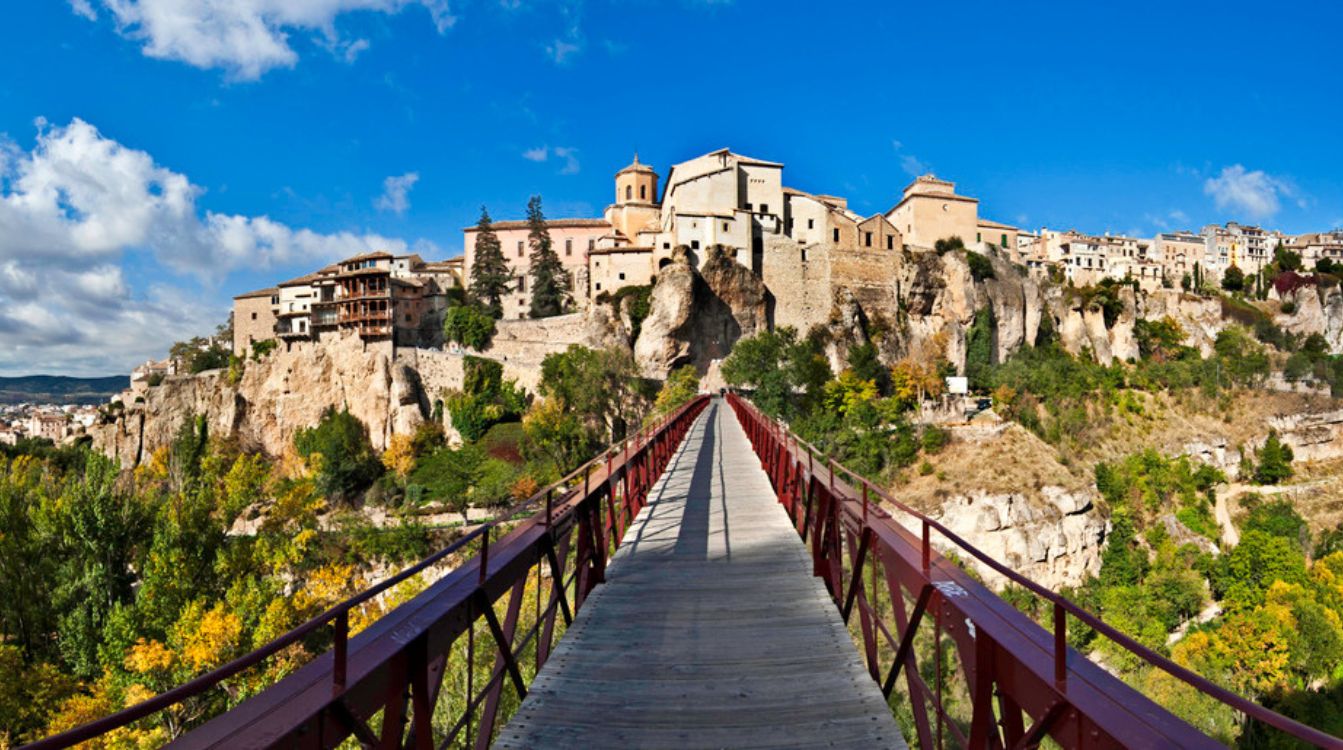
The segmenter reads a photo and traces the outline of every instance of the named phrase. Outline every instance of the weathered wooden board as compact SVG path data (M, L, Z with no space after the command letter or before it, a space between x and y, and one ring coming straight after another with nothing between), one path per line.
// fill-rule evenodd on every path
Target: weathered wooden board
M801 748L826 747L905 748L905 744L879 690L865 669L837 611L819 579L812 576L811 558L786 517L740 426L722 401L716 401L700 418L607 567L607 583L597 588L538 676L519 711L496 740L495 748Z

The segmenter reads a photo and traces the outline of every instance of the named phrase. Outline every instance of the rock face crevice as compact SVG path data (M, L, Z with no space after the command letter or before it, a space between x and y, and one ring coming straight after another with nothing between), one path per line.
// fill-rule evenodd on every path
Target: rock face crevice
M651 293L650 309L634 347L635 357L648 377L662 378L674 368L688 364L705 373L711 361L725 357L738 339L756 334L767 329L768 290L757 276L731 258L721 246L710 247L701 267L696 271L685 248L678 248L671 263L661 270Z

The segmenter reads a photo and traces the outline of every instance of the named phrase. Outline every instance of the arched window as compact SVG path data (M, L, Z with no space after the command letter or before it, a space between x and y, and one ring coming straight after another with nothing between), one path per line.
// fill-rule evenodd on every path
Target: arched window
M625 200L632 200L632 186L627 185L625 193Z
M640 200L646 200L646 191L647 185L640 185Z

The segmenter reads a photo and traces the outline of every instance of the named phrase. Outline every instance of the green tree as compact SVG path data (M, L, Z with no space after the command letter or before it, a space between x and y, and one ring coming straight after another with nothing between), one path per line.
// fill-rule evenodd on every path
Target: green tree
M1258 461L1254 473L1254 480L1260 484L1277 484L1291 477L1293 472L1291 464L1294 457L1291 448L1280 440L1275 430L1270 432L1264 444L1258 451Z
M810 338L799 340L796 329L785 326L771 331L766 331L737 341L722 367L723 376L730 385L753 389L753 402L768 414L791 417L805 412L820 399L825 383L831 379L831 370L818 342Z
M350 502L376 479L382 471L382 465L371 446L366 426L346 409L338 411L328 406L316 427L300 429L294 439L295 448L299 455L305 458L314 471L318 490L328 497L340 501Z
M1244 290L1245 284L1245 275L1237 266L1232 265L1224 272L1221 285L1224 290L1232 292L1239 292Z
M672 371L655 398L653 409L649 416L649 420L669 414L698 395L699 383L698 373L693 366L685 365Z
M451 306L445 313L443 324L445 338L449 340L478 351L487 349L495 331L495 319L499 316L492 313L490 309L472 304Z
M529 263L529 272L532 284L531 291L530 316L534 318L543 318L558 315L565 311L571 286L571 280L554 249L543 213L540 196L532 196L527 206L528 238L530 248Z
M996 326L991 306L987 306L976 312L971 326L966 335L966 356L965 373L974 388L988 388L990 384L988 378L994 355L994 343Z
M1274 263L1280 271L1291 271L1293 272L1302 270L1302 259L1300 254L1281 246L1275 249L1274 258Z
M892 384L891 372L880 362L877 348L871 342L859 345L851 346L847 353L848 367L859 379L874 382L881 396L890 395Z
M477 226L476 238L470 273L469 294L495 320L503 316L502 298L511 290L512 274L503 254L500 242L493 228L491 218L485 206L482 206Z
M82 473L67 480L58 497L42 507L42 522L49 536L48 551L58 561L52 600L59 617L58 634L60 650L74 674L87 678L99 674L98 649L105 623L115 606L128 600L136 578L134 560L147 541L151 525L150 507L118 484L119 466L112 460L91 452Z
M547 355L542 362L542 376L538 391L548 399L557 399L571 413L608 440L623 439L629 425L639 423L647 410L649 393L631 354L627 350L607 349L594 350L580 345L570 345L565 351Z
M1219 558L1210 578L1214 594L1231 609L1252 608L1263 602L1264 594L1273 582L1300 583L1306 580L1305 559L1293 541L1257 530L1251 530L1244 533L1238 545Z

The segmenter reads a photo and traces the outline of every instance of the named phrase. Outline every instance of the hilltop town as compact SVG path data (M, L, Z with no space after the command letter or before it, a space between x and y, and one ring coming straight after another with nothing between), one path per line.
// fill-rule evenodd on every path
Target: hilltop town
M723 149L671 166L661 190L657 171L637 159L615 174L614 199L600 218L556 218L546 223L560 261L570 276L572 309L581 312L625 287L649 286L683 247L693 265L702 266L710 247L723 246L734 261L760 279L773 297L769 325L803 328L828 322L838 289L851 291L866 308L889 306L895 268L892 253L934 251L939 242L957 238L971 252L996 255L1027 270L1032 278L1084 287L1109 279L1130 282L1140 291L1217 289L1230 268L1252 278L1272 263L1279 249L1293 253L1302 272L1343 263L1343 229L1294 235L1236 222L1144 238L1066 230L1020 228L982 217L978 199L957 193L954 183L925 174L908 183L889 210L866 217L851 210L847 198L806 192L783 185L783 164L747 157ZM470 281L480 227L464 229L464 256L440 262L376 252L350 258L299 277L234 298L232 351L242 357L259 342L275 340L286 346L342 335L404 347L440 347L442 314ZM524 221L501 221L492 223L514 281L502 304L504 320L528 318L529 225Z

